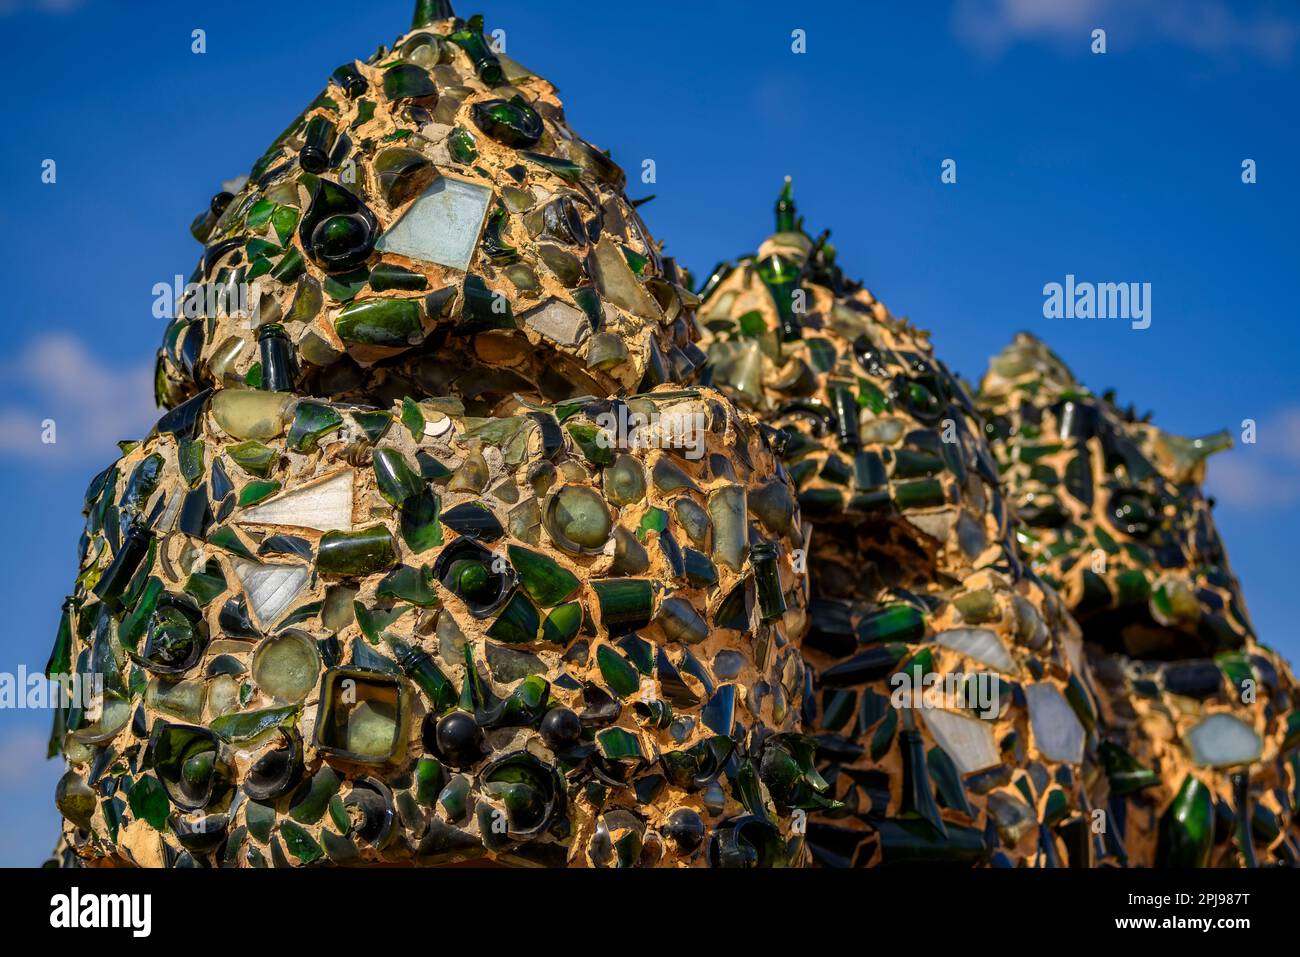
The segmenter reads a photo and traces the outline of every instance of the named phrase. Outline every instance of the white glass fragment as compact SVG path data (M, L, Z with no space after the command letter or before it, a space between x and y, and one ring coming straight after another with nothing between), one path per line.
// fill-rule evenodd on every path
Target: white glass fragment
M476 247L491 197L491 190L476 184L440 176L376 242L377 250L466 271Z
M1055 685L1043 682L1024 685L1034 742L1039 750L1046 759L1078 764L1082 761L1085 739L1085 730L1071 706Z
M939 644L1000 671L1014 674L1017 671L1014 660L997 634L988 629L970 628L954 628L936 634L934 640Z
M1259 758L1262 751L1262 741L1251 725L1229 714L1219 713L1206 717L1193 727L1186 735L1188 746L1194 761L1199 765L1207 767L1226 767L1253 762Z
M304 528L322 531L339 530L352 530L354 470L346 469L326 478L291 490L245 510L237 520L242 524L277 525Z
M312 574L308 565L286 564L264 564L237 558L234 562L234 570L246 594L250 611L257 623L264 629L269 628L284 615L302 592Z
M942 709L927 709L920 712L929 728L936 742L950 757L961 774L973 773L998 764L1000 759L990 722L964 716Z

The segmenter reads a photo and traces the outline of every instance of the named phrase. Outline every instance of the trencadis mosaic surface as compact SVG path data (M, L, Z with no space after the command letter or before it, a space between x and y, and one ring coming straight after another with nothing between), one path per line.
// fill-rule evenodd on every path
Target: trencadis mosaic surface
M1226 433L1191 439L1169 434L1077 382L1064 363L1036 338L1023 333L990 364L978 397L1009 496L1023 523L1017 534L1025 559L1062 592L1084 632L1108 730L1102 756L1110 782L1109 810L1118 851L1135 865L1228 866L1300 862L1293 815L1300 799L1300 690L1286 662L1259 642L1201 487L1207 456L1231 444Z
M68 763L54 799L64 818L58 864L260 867L419 865L830 867L922 862L986 866L1252 865L1296 862L1300 721L1291 670L1256 638L1200 488L1203 457L1224 441L1174 438L1084 389L1040 342L1023 336L995 361L974 400L917 329L843 274L828 234L805 233L788 179L776 202L776 230L753 255L722 263L697 291L647 231L614 160L570 129L553 85L492 48L481 17L458 19L445 2L418 2L412 29L367 59L338 66L319 97L190 226L204 250L157 356L158 425L90 483L79 563L47 671L97 677L103 694L59 709L49 747ZM936 686L953 694L938 703L896 693Z
M1105 797L1096 785L1097 708L1077 629L1055 594L1020 564L1011 538L1015 525L1003 504L983 427L963 386L935 356L926 335L894 316L860 284L845 278L825 233L814 239L802 229L788 179L776 205L776 230L752 257L721 265L705 283L699 318L705 332L711 382L781 431L780 455L799 492L801 514L812 523L810 628L802 643L809 665L804 728L817 742L818 769L842 806L815 813L807 834L813 859L828 865L929 861L1086 865L1108 853L1087 828L1088 813ZM989 696L982 704L973 693L963 707L915 708L895 695L902 674L918 689L926 681L985 683Z
M713 391L688 387L702 361L690 312L695 303L625 197L621 169L567 128L552 86L488 48L479 17L463 22L436 3L419 7L413 30L366 61L340 66L326 90L192 227L205 252L158 358L158 400L171 411L90 486L81 569L49 669L102 676L104 707L63 711L54 738L70 764L57 795L71 856L93 862L243 866L484 861L557 865L800 865L806 856L796 816L827 788L812 768L812 743L797 733L804 679L798 644L806 618L806 579L793 568L805 535L793 492L758 423ZM606 441L610 422L633 425L625 441Z

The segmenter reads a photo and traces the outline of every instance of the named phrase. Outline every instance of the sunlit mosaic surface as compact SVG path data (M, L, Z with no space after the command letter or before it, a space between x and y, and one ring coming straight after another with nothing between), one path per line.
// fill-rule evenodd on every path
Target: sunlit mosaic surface
M862 286L845 278L824 233L815 239L801 228L788 181L777 202L777 230L752 257L721 265L704 283L700 312L711 382L780 431L777 446L796 486L803 517L813 525L808 563L813 597L804 649L809 665L804 729L817 741L817 765L841 807L823 807L809 821L808 842L815 861L834 866L919 861L1086 866L1109 853L1086 826L1091 811L1106 797L1096 749L1097 706L1077 629L1054 593L1020 564L981 422L964 387L933 354L927 335L894 316ZM893 695L902 674L918 682L948 678L974 691L979 681L991 682L991 705L959 698L936 707L911 707Z
M800 866L807 859L801 815L823 799L811 742L798 733L805 678L797 643L806 627L807 579L793 567L805 536L793 490L757 422L715 391L688 387L702 361L690 312L694 302L624 196L622 170L566 127L551 86L488 48L480 20L439 19L422 5L414 30L367 61L341 66L325 92L191 228L205 247L194 292L169 327L157 369L162 421L89 486L81 568L49 666L101 677L103 700L61 710L51 742L69 762L55 799L65 819L64 860L154 866L286 866L472 862L564 866Z
M917 329L843 274L828 235L805 232L788 179L776 202L776 231L751 255L719 265L697 292L646 231L616 163L569 128L553 86L494 49L479 17L456 19L446 3L421 0L411 30L370 57L335 69L323 93L190 226L204 250L156 359L160 423L89 484L79 575L65 604L48 671L96 676L103 694L58 710L49 748L68 762L54 799L64 819L57 864L265 867L411 865L833 867L928 862L982 867L1297 864L1300 715L1290 668L1256 639L1201 490L1202 460L1226 439L1180 440L1085 390L1040 342L1023 336L994 361L975 401Z
M1300 690L1288 665L1256 637L1201 486L1207 456L1230 445L1227 433L1192 440L1162 432L1145 419L1086 389L1042 342L1023 333L991 362L978 398L1011 502L1022 523L1017 535L1025 559L1060 590L1084 631L1107 727L1102 753L1112 782L1109 808L1118 841L1130 863L1228 866L1300 862L1293 819L1300 793Z

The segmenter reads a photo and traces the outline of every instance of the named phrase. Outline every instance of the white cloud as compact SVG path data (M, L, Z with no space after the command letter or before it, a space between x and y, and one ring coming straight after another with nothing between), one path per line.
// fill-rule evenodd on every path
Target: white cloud
M116 441L142 437L162 413L153 404L152 363L117 369L98 360L77 337L64 333L53 333L31 340L18 357L0 364L0 379L17 387L17 399L0 405L0 456L14 456L47 463L101 463L117 455ZM55 422L55 442L47 444L41 439L46 419Z
M1261 5L1248 12L1220 0L999 0L959 0L953 11L952 28L958 39L985 54L997 55L1020 41L1047 41L1069 46L1082 53L1089 51L1091 29L1105 28L1109 45L1123 48L1168 41L1200 53L1218 57L1242 53L1277 65L1289 62L1300 40L1300 24L1293 6Z
M1257 425L1255 443L1248 444L1238 441L1233 451L1210 460L1206 484L1208 492L1225 505L1250 510L1277 508L1300 503L1300 406L1281 410Z

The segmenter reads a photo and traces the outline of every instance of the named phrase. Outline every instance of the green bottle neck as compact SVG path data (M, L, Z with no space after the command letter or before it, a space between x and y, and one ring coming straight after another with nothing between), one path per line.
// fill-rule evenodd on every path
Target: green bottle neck
M775 207L777 232L791 232L796 231L796 209L792 194L792 183L791 178L787 176L782 190L779 196Z
M450 0L417 0L412 21L412 29L416 29L430 25L437 21L455 17Z

